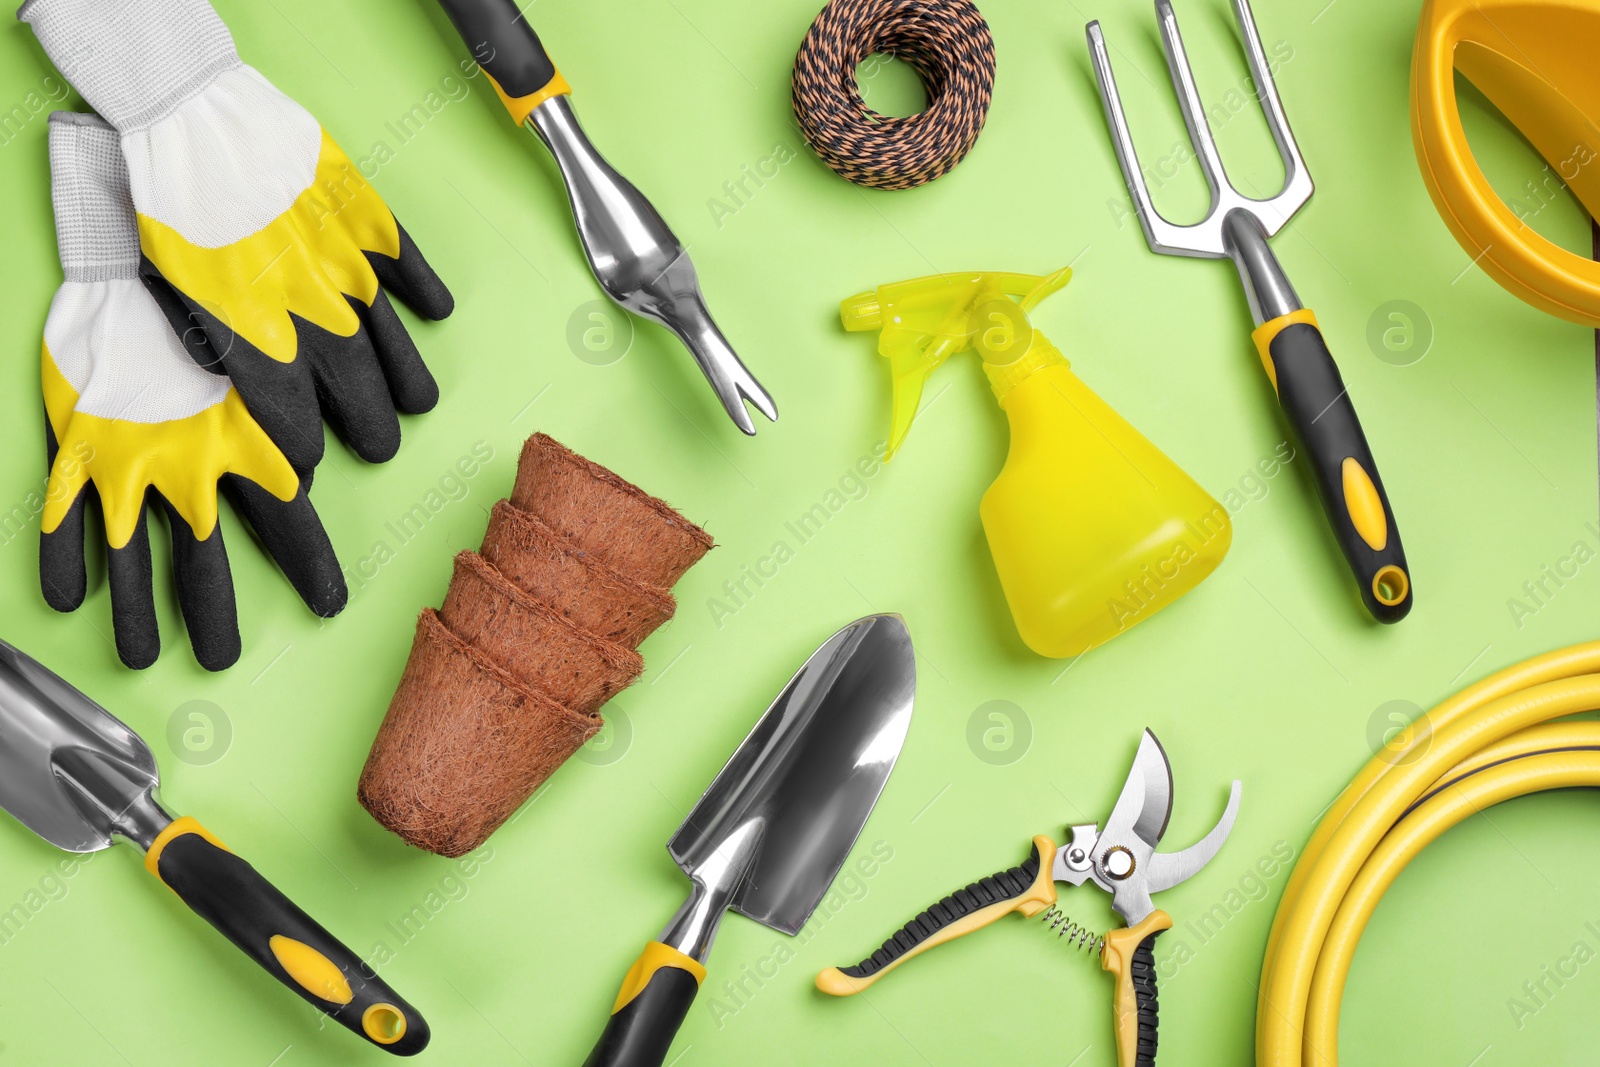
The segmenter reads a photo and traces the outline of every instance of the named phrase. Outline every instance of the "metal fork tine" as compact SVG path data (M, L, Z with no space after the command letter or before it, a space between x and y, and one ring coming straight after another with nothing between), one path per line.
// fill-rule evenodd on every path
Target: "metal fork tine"
M1152 220L1161 219L1156 210L1141 169L1137 153L1125 115L1100 24L1096 19L1087 24L1086 31L1092 63L1116 154L1130 194L1134 200L1140 223L1148 243L1154 248L1159 244Z
M1264 220L1270 236L1308 200L1315 188L1290 126L1269 67L1261 38L1248 0L1233 0L1233 8L1245 45L1246 59L1257 88L1257 94L1285 169L1285 181L1282 191L1268 200L1277 218Z
M1222 187L1229 183L1206 117L1170 0L1156 0L1155 6L1170 75L1176 92L1184 119L1212 197L1212 207L1218 203Z

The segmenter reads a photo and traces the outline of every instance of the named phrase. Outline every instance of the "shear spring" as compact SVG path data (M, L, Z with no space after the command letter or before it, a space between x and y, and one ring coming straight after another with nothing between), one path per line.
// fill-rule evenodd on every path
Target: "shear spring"
M1089 928L1076 923L1057 906L1053 905L1041 916L1041 920L1050 929L1056 932L1058 938L1066 939L1069 945L1087 953L1098 954L1102 951L1105 942L1105 938Z

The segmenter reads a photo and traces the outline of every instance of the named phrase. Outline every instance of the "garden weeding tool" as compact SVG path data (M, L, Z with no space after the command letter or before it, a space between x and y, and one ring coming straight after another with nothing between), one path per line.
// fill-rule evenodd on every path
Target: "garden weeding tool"
M816 986L837 997L858 993L906 961L928 949L981 928L1014 911L1030 918L1041 913L1050 928L1079 946L1099 952L1103 969L1116 976L1114 1013L1119 1067L1153 1067L1157 1050L1158 1004L1153 948L1155 938L1173 925L1168 913L1155 908L1150 896L1189 879L1210 861L1229 836L1238 811L1242 785L1235 780L1222 818L1200 841L1177 853L1156 852L1171 816L1172 778L1169 761L1154 734L1146 729L1132 766L1103 831L1095 823L1071 826L1071 840L1059 847L1046 834L1034 837L1031 855L1024 863L968 885L914 918L869 957L848 968L830 968L817 976ZM1100 937L1068 919L1057 906L1056 882L1080 886L1089 880L1113 896L1113 908L1130 925Z
M691 895L656 940L648 944L626 976L603 1034L585 1067L656 1067L662 1063L707 971L704 964L724 911L731 908L781 933L795 935L809 919L849 853L894 766L909 727L915 688L915 660L909 634L899 615L874 615L857 621L836 633L806 661L729 759L668 844L669 854L692 881Z
M427 1046L430 1031L424 1019L348 949L192 818L173 818L156 799L160 775L151 751L138 735L64 680L9 644L0 640L0 806L52 845L74 854L105 850L120 836L145 852L145 867L195 911L279 981L329 1017L388 1052L411 1056Z
M1232 0L1252 77L1285 168L1285 183L1279 194L1263 200L1245 196L1229 183L1210 129L1169 0L1155 0L1170 75L1211 196L1210 210L1201 223L1174 225L1155 211L1129 130L1099 22L1090 22L1085 32L1118 160L1150 249L1161 254L1234 260L1256 325L1252 338L1292 429L1310 458L1322 503L1357 581L1363 602L1374 618L1387 624L1401 620L1412 607L1412 584L1392 511L1356 412L1312 311L1303 306L1268 243L1313 194L1313 183L1284 113L1248 0Z
M770 396L740 360L709 314L687 251L650 202L597 152L580 125L569 101L570 86L552 63L515 0L439 0L514 120L537 134L556 159L569 197L578 232L594 276L610 298L623 308L665 326L679 337L704 373L730 417L746 435L755 435L755 426L743 403L747 400L769 420L777 421L777 409Z

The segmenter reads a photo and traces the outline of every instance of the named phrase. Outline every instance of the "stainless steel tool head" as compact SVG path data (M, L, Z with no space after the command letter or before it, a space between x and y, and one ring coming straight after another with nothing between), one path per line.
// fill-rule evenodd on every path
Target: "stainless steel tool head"
M715 323L703 299L697 275L684 247L651 203L601 156L583 132L566 95L556 95L532 111L526 123L548 146L562 174L581 241L594 276L611 299L625 309L663 325L677 335L701 369L731 419L746 435L755 435L755 425L745 406L746 400L771 421L777 421L777 409L771 397L740 360Z
M159 784L159 772L151 751L137 734L70 684L14 647L0 640L0 806L49 843L71 852L92 852L111 846L114 833L138 832L135 824Z
M888 614L865 617L833 634L800 668L727 762L669 842L669 852L681 868L696 880L725 880L730 869L742 879L731 901L734 910L786 934L797 934L826 893L871 812L903 745L911 718L915 686L915 660L909 633L901 616Z
M1140 922L1155 908L1150 895L1178 884L1199 871L1218 852L1229 835L1237 815L1242 789L1241 782L1233 781L1227 806L1217 824L1197 843L1176 853L1157 853L1156 848L1166 831L1172 808L1172 771L1165 753L1154 733L1146 728L1124 786L1102 831L1096 823L1072 826L1070 840L1057 851L1051 871L1055 880L1079 885L1090 879L1113 896L1113 908L1131 925Z
M1118 160L1149 246L1157 253L1223 259L1231 254L1229 228L1240 225L1239 213L1253 218L1267 237L1273 236L1312 195L1314 187L1284 111L1248 0L1232 0L1254 87L1285 168L1285 186L1275 195L1265 198L1248 197L1229 182L1208 123L1170 0L1156 0L1155 6L1170 75L1198 160L1212 196L1205 219L1192 225L1173 224L1156 211L1140 165L1116 83L1104 35L1098 21L1087 23L1086 32L1093 66Z

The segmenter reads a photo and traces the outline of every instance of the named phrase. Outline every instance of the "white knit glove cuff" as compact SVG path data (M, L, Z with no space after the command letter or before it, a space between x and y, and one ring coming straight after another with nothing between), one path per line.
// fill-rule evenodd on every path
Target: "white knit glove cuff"
M225 72L242 64L230 32L207 0L25 0L17 17L31 25L38 40L58 69L96 111L123 133L139 130L160 120Z
M57 111L49 117L49 146L54 214L61 262L67 281L90 282L137 278L140 264L140 251L135 210L130 196L128 172L117 132L96 115Z

